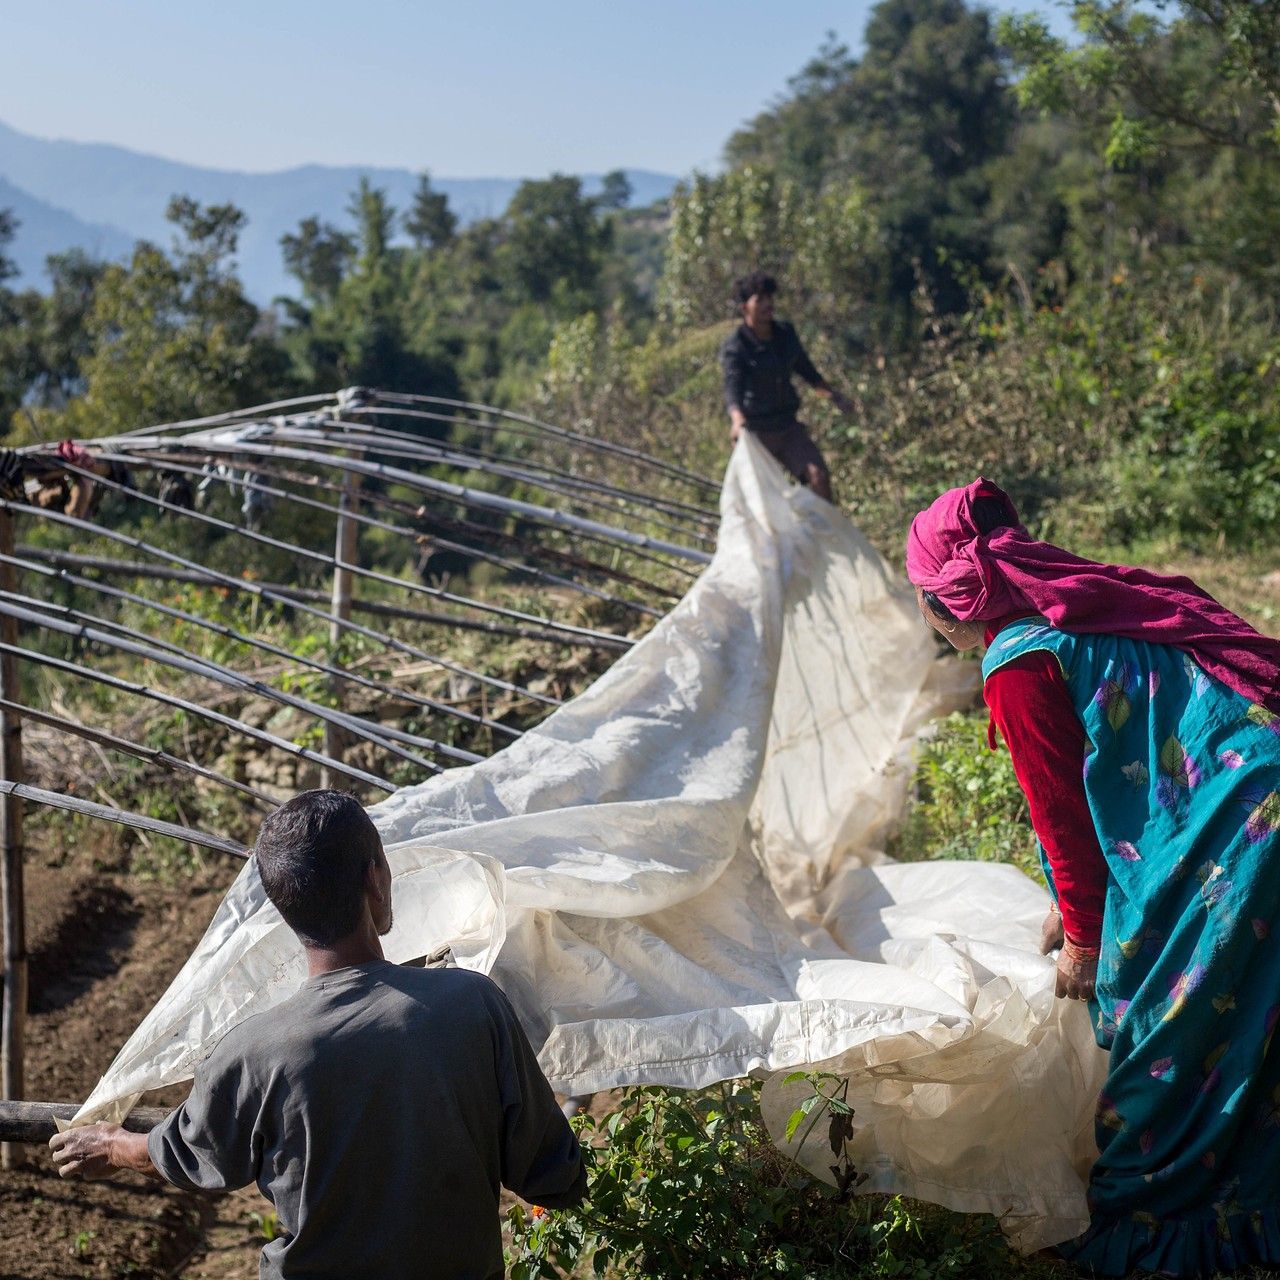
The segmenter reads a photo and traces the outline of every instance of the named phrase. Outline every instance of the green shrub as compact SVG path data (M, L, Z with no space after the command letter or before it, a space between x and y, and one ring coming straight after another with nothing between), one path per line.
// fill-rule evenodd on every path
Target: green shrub
M918 757L916 775L903 822L890 851L901 860L968 859L1010 862L1029 874L1039 876L1039 860L1024 796L1003 743L994 753L989 748L987 734L988 717L985 711L953 714L938 724L936 734L923 745Z
M1271 543L1280 496L1280 348L1268 313L1232 302L1229 291L1175 277L1137 281L1120 278L1105 290L1078 289L1066 303L1027 308L989 298L960 328L937 331L916 353L877 367L832 369L856 404L850 423L830 427L823 441L844 506L893 561L899 562L909 517L945 489L984 474L1007 487L1033 531L1087 555L1095 547L1138 541L1183 547L1250 549Z
M700 1093L637 1087L624 1091L621 1108L604 1118L576 1117L588 1171L588 1195L581 1206L560 1212L512 1208L511 1280L532 1280L590 1273L646 1280L697 1277L706 1280L899 1280L942 1280L946 1277L984 1279L1027 1274L1026 1265L1010 1253L991 1218L959 1215L879 1196L849 1198L858 1178L844 1157L836 1155L842 1190L815 1181L771 1145L759 1116L759 1085L740 1080ZM795 1128L808 1123L812 1139L843 1151L852 1112L840 1102L836 1080L812 1076L814 1093L793 1119Z

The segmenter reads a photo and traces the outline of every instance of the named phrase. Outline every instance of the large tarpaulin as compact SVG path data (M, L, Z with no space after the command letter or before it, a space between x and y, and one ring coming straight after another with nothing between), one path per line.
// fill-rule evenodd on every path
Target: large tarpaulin
M737 446L725 479L716 556L681 603L592 687L493 758L404 789L372 809L393 866L395 926L384 942L388 959L402 962L449 947L457 963L490 973L511 998L556 1090L574 1096L638 1082L691 1088L750 1073L765 1074L764 1117L779 1141L799 1088L785 1073L811 1066L848 1076L859 1131L852 1150L868 1190L899 1191L963 1210L996 1212L1021 1248L1071 1237L1087 1223L1082 1180L1092 1154L1092 1110L1104 1063L1082 1008L1053 1000L1053 966L1036 950L1047 894L1010 866L972 863L890 863L880 851L908 783L910 745L930 719L973 688L973 665L939 660L910 595L851 522L805 490L788 487L774 461L750 438ZM290 996L305 975L301 948L266 899L252 860L234 883L193 955L92 1092L78 1120L118 1116L145 1091L186 1079L229 1026ZM811 1143L798 1156L829 1178Z

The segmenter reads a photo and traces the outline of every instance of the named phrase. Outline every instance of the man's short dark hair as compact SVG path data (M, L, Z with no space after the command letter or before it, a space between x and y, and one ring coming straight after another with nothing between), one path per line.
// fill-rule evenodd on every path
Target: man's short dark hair
M734 281L732 294L735 305L739 307L745 305L750 298L757 295L772 296L776 294L778 288L776 279L763 271L754 271Z
M381 847L379 834L358 800L348 794L328 789L302 792L263 820L255 848L258 871L267 895L292 930L309 946L328 946L353 932L359 923L366 871L376 861Z

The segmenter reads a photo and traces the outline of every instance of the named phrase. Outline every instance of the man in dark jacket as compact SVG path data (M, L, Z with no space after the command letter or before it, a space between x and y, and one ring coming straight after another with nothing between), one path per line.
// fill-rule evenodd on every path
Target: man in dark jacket
M309 976L299 993L231 1029L197 1070L190 1098L147 1136L102 1123L57 1134L50 1142L60 1173L102 1178L121 1168L158 1176L185 1190L230 1190L255 1182L276 1207L281 1233L261 1251L262 1279L502 1280L503 1264L499 1220L500 1184L546 1207L568 1207L583 1197L586 1178L578 1146L506 997L487 977L463 969L408 969L385 961L379 938L392 928L391 874L376 828L353 797L323 789L299 794L264 821L254 853L266 893L306 949Z
M733 441L747 430L802 484L808 484L818 496L833 502L829 472L817 446L797 418L800 402L791 377L799 374L821 397L829 399L844 413L848 407L844 399L825 382L808 357L792 325L774 319L773 307L777 286L774 277L757 271L734 282L734 300L744 319L720 349L726 404L730 416Z

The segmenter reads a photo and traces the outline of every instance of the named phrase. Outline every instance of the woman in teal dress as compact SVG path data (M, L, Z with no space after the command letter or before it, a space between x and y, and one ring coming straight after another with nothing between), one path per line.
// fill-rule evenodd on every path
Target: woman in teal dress
M1090 1177L1091 1227L1060 1251L1093 1274L1120 1277L1136 1270L1188 1277L1280 1264L1280 1046L1272 1047L1280 993L1280 643L1262 636L1186 580L1082 560L1027 535L1006 495L988 481L945 494L913 523L907 562L926 619L960 649L986 643L983 690L1027 796L1058 910L1045 932L1061 923L1058 994L1090 1000L1098 1043L1110 1052L1109 1073L1097 1107L1098 1158Z

